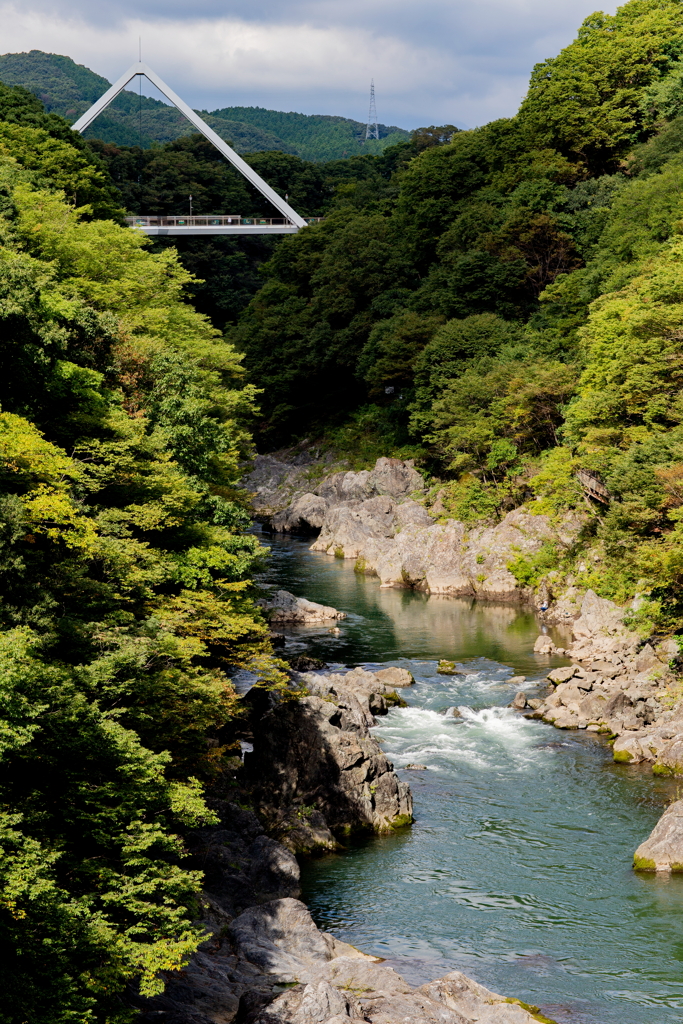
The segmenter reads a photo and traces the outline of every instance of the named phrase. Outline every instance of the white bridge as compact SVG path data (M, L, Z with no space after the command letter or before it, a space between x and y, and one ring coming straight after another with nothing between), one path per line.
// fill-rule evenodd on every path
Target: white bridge
M189 122L215 146L218 150L279 212L279 218L245 218L235 215L206 215L190 217L160 217L141 215L126 218L131 227L150 235L217 234L292 234L311 223L317 222L320 218L304 219L280 196L172 90L142 61L136 63L75 122L72 129L81 133L103 112L135 76L144 76L182 113Z
M238 215L217 215L177 216L127 216L126 220L130 227L150 236L184 235L289 234L297 233L300 228L284 218L245 218ZM305 224L319 223L323 218L307 218Z

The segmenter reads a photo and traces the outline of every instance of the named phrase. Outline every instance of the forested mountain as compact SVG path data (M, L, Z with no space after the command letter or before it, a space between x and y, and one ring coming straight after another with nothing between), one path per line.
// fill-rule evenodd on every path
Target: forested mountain
M84 141L25 89L0 85L0 440L2 451L0 506L1 872L0 949L6 974L0 1021L46 1024L130 1019L120 994L129 980L153 992L157 970L178 964L199 941L190 921L201 877L184 869L180 838L190 822L209 818L201 788L219 776L230 755L230 723L240 708L229 677L246 666L269 687L282 684L250 581L261 553L250 533L237 478L254 433L262 451L308 437L362 466L378 455L413 455L448 516L490 524L516 505L557 519L580 510L586 523L576 548L563 553L550 546L509 566L521 583L588 588L620 601L641 595L633 621L648 635L683 634L683 8L679 0L631 0L613 16L593 14L563 53L537 66L518 114L469 132L431 126L381 153L315 164L283 152L254 153L249 159L303 213L325 214L323 222L284 239L146 240L122 226L124 209L175 213L191 191L199 209L257 210L257 198L198 136L171 141L155 150ZM584 494L579 471L600 482L607 500L598 503Z
M395 127L379 126L380 140L364 140L366 125L342 116L310 115L272 111L256 107L235 107L211 111L198 111L215 131L240 153L274 150L295 154L312 161L328 160L364 153L380 153L389 145L409 137L408 131ZM27 53L0 54L0 82L25 87L41 99L47 111L56 113L73 123L110 87L110 82L66 56L34 50ZM149 147L189 135L194 130L177 110L163 102L139 94L129 89L123 91L85 133L85 137L119 145Z
M264 389L259 443L264 446L322 433L350 452L412 454L449 483L451 515L470 521L496 517L520 503L557 515L570 508L587 508L576 470L598 474L611 497L608 507L592 506L585 542L591 553L563 566L578 584L594 586L602 595L623 599L639 588L653 595L651 615L678 619L680 561L681 389L678 366L683 358L679 275L683 172L683 11L678 0L633 0L612 16L596 14L585 21L574 44L533 70L528 93L517 116L455 135L449 144L429 146L385 178L344 188L324 222L282 242L263 269L268 278L229 335L245 353L245 366ZM521 573L531 580L561 563L556 552Z

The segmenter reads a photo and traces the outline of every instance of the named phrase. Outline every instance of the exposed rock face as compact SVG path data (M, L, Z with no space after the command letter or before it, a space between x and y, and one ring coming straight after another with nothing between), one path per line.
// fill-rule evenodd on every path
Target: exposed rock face
M407 687L413 685L415 681L412 675L408 670L398 667L389 667L373 672L374 677L382 682L385 686L392 687Z
M610 601L599 597L591 590L587 590L581 606L581 615L573 624L573 633L576 638L593 637L599 634L613 635L624 632L623 620L626 609L620 608Z
M249 473L243 479L243 484L253 495L252 504L258 515L270 516L286 508L298 496L311 490L309 477L319 468L320 461L307 452L300 452L295 455L288 451L279 455L260 455L255 458Z
M340 504L363 501L379 496L385 496L396 502L405 501L411 493L424 491L424 481L411 462L380 457L372 470L335 472L313 483L312 476L321 464L303 452L292 458L283 459L273 455L257 456L250 472L243 478L243 485L253 493L252 503L257 514L271 516L273 528L282 532L309 531L319 529L328 510Z
M182 974L171 980L165 996L153 1001L154 1009L143 1014L145 1024L162 1021L174 1024L230 1024L237 1019L255 1024L347 1024L352 1020L369 1024L475 1024L532 1024L536 1019L519 1003L497 995L457 971L414 990L393 969L318 930L305 906L296 899L284 898L248 909L212 938Z
M656 825L648 839L637 848L634 857L634 867L639 870L665 872L683 872L683 800L678 800L668 807Z
M369 729L375 722L374 715L385 713L388 707L386 696L393 688L362 668L343 675L317 675L309 672L300 677L311 695L298 701L279 704L261 720L252 753L245 755L245 768L254 785L256 796L265 813L274 817L293 808L315 807L333 832L344 833L363 828L386 832L412 820L412 800L408 786L399 780Z
M277 590L268 599L260 602L270 621L273 625L294 624L312 624L327 621L342 620L347 617L345 612L298 597L284 590Z
M534 515L524 508L513 510L496 526L468 529L459 520L433 521L445 512L435 504L430 513L418 499L425 491L423 480L410 461L380 458L372 470L336 472L312 484L299 467L279 462L271 456L258 456L252 473L243 480L246 486L255 490L254 507L257 512L271 514L271 527L278 532L320 532L311 549L355 560L359 571L378 576L383 587L411 587L432 593L507 601L520 599L524 593L506 565L520 556L533 555L547 542L564 549L574 542L583 524L583 516L569 513L559 525L543 515ZM578 616L578 610L569 594L556 615L563 621ZM304 481L310 485L298 491L297 487Z
M274 530L278 532L308 532L318 530L322 527L329 507L326 499L321 496L307 492L297 497L288 508L277 513L272 517L271 524Z
M655 770L667 774L683 774L683 710L668 698L672 677L668 663L678 654L678 645L673 641L666 641L655 649L649 643L641 647L638 636L624 627L625 610L589 591L583 597L579 616L572 625L576 643L566 652L573 660L573 664L550 671L548 678L556 687L529 716L542 718L560 728L602 732L613 737L614 761L625 763L647 762L655 765ZM560 653L546 635L536 641L535 652L542 654Z
M412 587L432 593L482 597L492 600L515 600L521 596L517 580L507 568L508 563L521 555L534 555L547 541L562 546L574 540L582 524L579 517L570 518L557 529L547 516L534 516L520 508L509 513L498 525L467 530L464 524L455 520L427 526L425 510L414 502L415 510L403 506L393 509L388 504L380 511L377 506L366 501L354 506L342 506L332 509L325 518L321 532L312 549L361 560L360 565L364 571L378 576L384 587ZM405 525L398 523L397 510L401 510Z
M337 473L324 479L318 487L316 492L332 503L349 500L360 500L379 495L385 495L398 500L407 498L412 492L424 490L424 482L419 473L415 470L412 462L389 458L379 458L372 470L366 471Z

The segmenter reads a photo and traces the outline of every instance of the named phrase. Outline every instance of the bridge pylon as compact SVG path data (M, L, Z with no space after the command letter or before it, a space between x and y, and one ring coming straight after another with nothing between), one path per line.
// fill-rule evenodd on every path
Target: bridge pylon
M144 76L169 100L200 133L204 135L229 162L239 172L276 208L283 218L291 224L295 230L307 226L307 221L303 218L281 197L191 108L145 63L138 61L129 68L72 126L72 130L82 133L111 103L132 79L138 76ZM233 233L241 233L237 227ZM248 233L257 233L253 229Z

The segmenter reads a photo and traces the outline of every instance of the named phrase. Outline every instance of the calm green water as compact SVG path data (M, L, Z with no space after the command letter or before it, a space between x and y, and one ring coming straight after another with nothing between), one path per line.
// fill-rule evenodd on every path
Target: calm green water
M393 710L374 731L397 768L413 761L429 765L426 772L400 771L410 781L415 801L415 826L399 835L359 842L343 852L304 865L304 897L319 925L368 952L384 957L414 985L459 968L494 990L536 1004L561 1024L660 1024L683 1021L683 880L637 876L631 869L632 854L676 791L676 784L655 779L643 769L615 766L604 743L588 733L562 733L542 723L527 721L506 708L516 688L505 683L515 673L541 681L549 665L531 652L540 628L534 616L508 608L379 588L378 581L355 576L350 563L309 552L305 541L275 541L266 582L349 612L338 637L324 627L288 631L288 644L337 664L395 664L410 667L418 683L405 693L410 707ZM468 673L462 678L436 675L436 658L456 659ZM440 712L453 704L462 707L463 721L445 718Z

